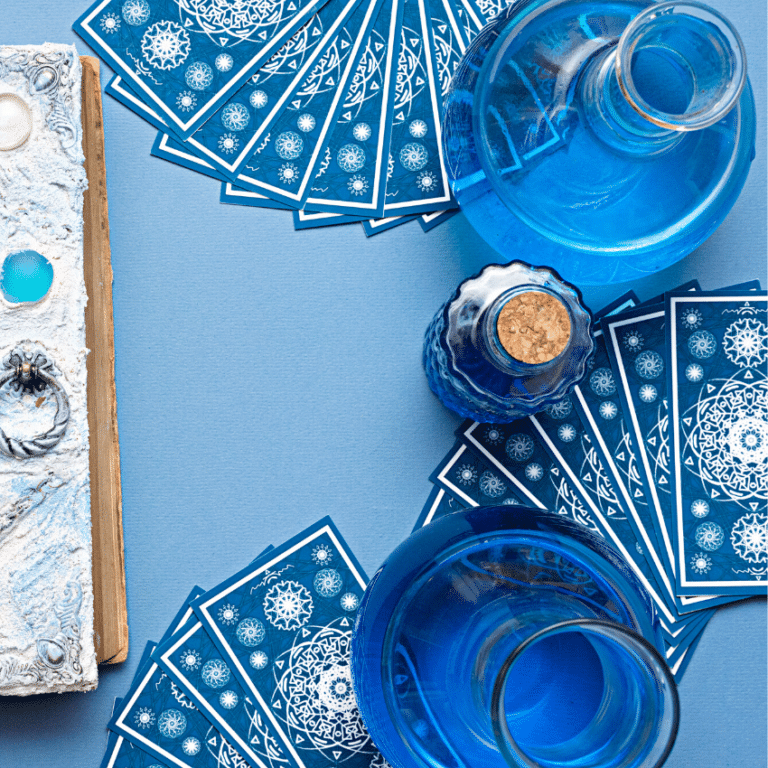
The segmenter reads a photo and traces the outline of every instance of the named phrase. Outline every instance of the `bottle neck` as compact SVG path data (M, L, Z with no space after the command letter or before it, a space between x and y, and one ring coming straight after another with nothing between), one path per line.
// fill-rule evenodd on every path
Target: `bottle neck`
M625 154L651 155L668 149L680 141L686 132L703 129L721 120L738 101L746 81L746 61L743 45L736 31L725 18L711 8L697 2L673 2L652 5L640 14L626 27L617 44L596 54L588 65L579 82L580 101L584 118L598 138Z

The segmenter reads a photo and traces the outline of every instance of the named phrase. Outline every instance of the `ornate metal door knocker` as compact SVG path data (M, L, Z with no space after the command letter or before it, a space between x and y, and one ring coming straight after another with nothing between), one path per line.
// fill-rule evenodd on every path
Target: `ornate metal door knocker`
M17 439L7 436L0 426L0 452L12 458L24 459L45 454L60 441L66 430L70 415L70 407L67 395L53 374L53 362L41 352L25 353L19 346L3 360L0 372L0 388L10 381L10 387L16 391L25 390L32 392L40 392L47 388L53 393L56 399L57 409L52 427L46 432L28 439Z

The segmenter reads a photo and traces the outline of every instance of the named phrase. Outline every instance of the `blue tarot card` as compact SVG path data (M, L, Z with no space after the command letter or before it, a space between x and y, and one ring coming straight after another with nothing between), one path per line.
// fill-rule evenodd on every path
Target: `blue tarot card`
M366 731L355 702L349 660L351 631L367 578L330 519L325 518L193 602L193 608L244 687L256 710L279 736L294 765L304 768L343 764L351 768L368 768L373 759L380 759L377 750ZM260 627L265 631L252 634L247 627Z
M255 707L247 692L232 672L205 628L194 614L189 621L155 649L151 657L191 700L208 721L215 725L239 753L255 768L276 768L292 764L274 729ZM257 647L263 639L264 626L255 619L249 622L240 622L239 635L252 648L251 665L267 664L266 652Z
M480 22L480 28L494 19L512 3L512 0L467 0L463 4L468 8L473 10L475 18Z
M364 44L363 53L349 84L338 119L328 133L321 149L322 158L312 183L307 189L302 203L307 210L367 216L382 216L384 209L384 196L387 179L386 161L390 138L394 90L392 86L399 48L404 0L385 0Z
M346 216L338 214L316 212L312 212L301 210L293 211L294 230L300 230L354 223L360 221L360 217Z
M679 594L765 594L768 572L768 378L765 373L768 354L767 300L765 292L740 291L731 293L668 294L666 316L669 368L667 381L670 403L670 454L672 458L672 506L676 523L673 530Z
M532 496L524 497L527 501L521 501L520 486L504 477L498 470L461 442L457 442L430 476L430 481L446 490L467 507L473 507L506 504L522 505L526 504L536 506L542 509L547 508L540 502L534 502Z
M151 155L188 169L192 170L226 184L227 178L210 164L199 156L190 151L188 144L177 139L162 130L156 136L151 151Z
M242 189L228 182L223 182L221 187L220 198L221 203L250 206L251 207L293 210L292 207L284 203L273 200L256 192Z
M485 24L485 20L482 14L477 10L475 5L469 0L456 0L455 5L455 13L464 43L467 48Z
M448 92L453 75L467 46L453 0L430 0L430 15L436 73L439 89L439 106L441 118L443 114L443 101Z
M168 123L169 128L183 139L188 138L316 12L322 7L323 0L265 0L240 0L236 3L217 0L98 0L74 23L74 28L127 83L137 96Z
M457 208L452 210L438 211L427 214L423 214L419 219L419 224L424 232L428 232L451 218L460 212Z
M105 754L99 768L170 768L171 763L159 762L157 757L115 733L110 733ZM115 705L119 706L119 699Z
M453 512L466 508L466 504L461 501L450 494L443 488L433 485L428 498L412 530L415 531L423 527L433 521Z
M412 215L393 216L376 219L369 219L362 222L362 224L366 237L370 237L392 229L415 219L418 218L418 214L410 214Z
M435 53L430 9L427 0L405 0L396 78L391 135L388 156L385 217L428 212L445 208L453 202L443 161L441 139L441 100Z
M515 485L516 494L524 502L549 510L583 525L601 537L602 532L579 497L572 488L564 472L551 458L543 446L536 430L528 419L523 418L508 424L483 424L469 420L464 422L457 431L457 436L476 453L488 461Z
M109 728L165 763L180 768L220 768L222 764L235 768L248 768L248 764L244 759L207 720L191 701L157 664L148 658L155 646L150 643L145 650L134 682L110 721Z
M269 125L269 132L254 149L241 168L236 180L238 185L286 202L299 209L320 161L320 151L331 128L335 125L349 83L364 49L363 45L383 3L392 0L363 0L343 25L339 26L334 37L302 82L287 98L285 108Z
M156 128L160 130L167 130L167 124L159 114L148 106L140 99L136 95L130 88L126 86L123 78L119 75L114 75L105 88L105 92Z

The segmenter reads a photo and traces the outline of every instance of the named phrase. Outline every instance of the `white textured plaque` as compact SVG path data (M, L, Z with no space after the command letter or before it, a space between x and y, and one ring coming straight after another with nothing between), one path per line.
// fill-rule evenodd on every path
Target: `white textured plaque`
M84 310L87 300L83 276L83 193L87 185L83 163L81 117L81 66L74 45L0 46L0 145L0 174L0 265L7 266L3 273L0 312L0 696L93 689L98 681L93 636L93 603ZM34 261L6 261L19 252L41 255L54 270L48 294L36 300L19 300L16 289L41 278Z

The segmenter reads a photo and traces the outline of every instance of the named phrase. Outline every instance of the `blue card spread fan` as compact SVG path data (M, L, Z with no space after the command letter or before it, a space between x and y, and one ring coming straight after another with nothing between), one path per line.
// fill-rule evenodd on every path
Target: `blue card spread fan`
M105 90L159 130L152 154L220 181L222 203L293 210L296 229L360 222L369 236L417 218L425 232L454 216L458 209L449 188L440 139L443 99L461 55L482 26L504 6L468 0L164 0L98 0L78 19L73 28L117 73Z

